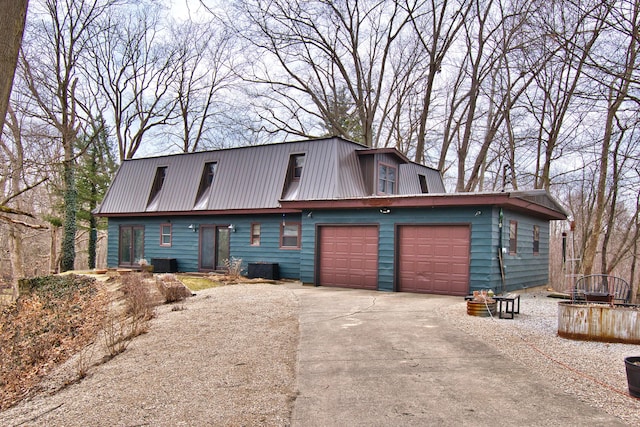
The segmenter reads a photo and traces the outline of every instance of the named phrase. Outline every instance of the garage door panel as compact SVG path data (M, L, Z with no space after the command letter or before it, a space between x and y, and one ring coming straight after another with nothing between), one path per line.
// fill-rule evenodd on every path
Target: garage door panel
M319 235L318 285L367 289L377 290L378 250L378 226L319 226Z
M470 233L469 225L408 225L399 227L398 238L398 270L397 274L398 290L403 291L461 295L465 295L468 291Z

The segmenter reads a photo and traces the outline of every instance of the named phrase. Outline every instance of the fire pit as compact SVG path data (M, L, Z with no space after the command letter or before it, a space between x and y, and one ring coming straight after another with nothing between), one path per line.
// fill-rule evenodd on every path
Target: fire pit
M640 344L640 305L622 304L616 305L565 301L558 303L558 335L565 338L581 340Z

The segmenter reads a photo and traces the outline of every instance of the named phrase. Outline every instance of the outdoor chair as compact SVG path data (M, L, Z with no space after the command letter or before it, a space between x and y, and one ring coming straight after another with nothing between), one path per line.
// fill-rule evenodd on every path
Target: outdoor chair
M573 290L571 292L573 300L589 300L590 298L599 297L607 298L606 301L614 303L627 304L630 302L631 290L629 284L622 278L614 276L599 274L594 274L581 277L577 280Z

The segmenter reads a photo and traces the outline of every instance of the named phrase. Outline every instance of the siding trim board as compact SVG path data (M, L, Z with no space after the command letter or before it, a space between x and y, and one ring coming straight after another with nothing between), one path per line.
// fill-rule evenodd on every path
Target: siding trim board
M488 193L484 194L460 193L458 194L446 194L390 195L345 199L326 199L295 201L281 201L282 208L299 209L344 209L378 207L412 208L441 207L453 207L484 206L488 205L507 208L534 216L549 220L566 220L566 214L562 211L556 210L518 197L516 193Z

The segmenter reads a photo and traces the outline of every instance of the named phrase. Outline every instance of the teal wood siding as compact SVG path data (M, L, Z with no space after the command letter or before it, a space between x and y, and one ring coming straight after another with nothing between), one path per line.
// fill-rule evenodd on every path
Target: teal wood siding
M469 226L471 231L469 281L469 290L493 289L498 292L503 290L498 256L500 229L499 224L500 208L488 206L458 208L405 209L393 208L389 214L381 214L378 208L365 209L305 211L297 215L255 215L176 217L150 217L129 219L109 218L108 267L117 267L119 225L145 225L144 257L149 261L156 257L177 258L179 271L198 271L198 243L199 235L188 228L189 224L204 225L234 225L236 231L230 234L230 256L242 259L245 272L248 262L269 262L278 263L281 277L301 280L305 283L315 283L316 247L317 226L334 224L375 225L379 228L378 257L378 289L382 291L393 291L395 284L396 246L396 226L406 224L464 224ZM510 211L504 211L503 218L502 238L505 277L505 292L548 283L549 231L549 222ZM287 223L299 222L301 226L300 249L280 249L280 230L283 220ZM509 255L509 220L518 221L518 239L517 254ZM168 223L170 218L172 226L172 245L168 247L160 246L160 225ZM261 225L260 246L250 246L251 226L254 222ZM533 254L533 225L540 226L539 254Z
M471 231L470 258L470 289L480 289L490 287L500 275L496 260L497 248L497 232L492 234L494 224L491 207L466 207L464 208L404 209L392 209L389 214L381 214L378 208L357 210L313 211L311 217L307 216L308 212L303 212L303 246L300 263L300 278L305 283L314 283L315 250L316 250L315 232L317 225L330 224L370 224L379 226L379 244L378 289L382 291L393 291L395 279L396 224L463 224L470 225Z
M240 216L209 216L187 217L149 217L134 219L109 218L108 267L118 267L118 237L120 225L145 225L145 239L144 256L150 263L152 258L176 258L179 271L198 271L199 242L199 233L188 229L189 224L195 224L199 228L203 225L234 225L236 231L230 234L230 254L232 258L242 259L245 274L248 262L272 262L279 263L280 277L296 279L300 278L300 249L280 249L280 229L283 219L282 215L269 215L253 216L244 215ZM172 226L172 243L170 247L160 246L160 225L170 222ZM251 226L252 222L261 224L261 237L259 246L250 246ZM300 215L285 215L285 223L300 222Z
M549 279L549 222L523 215L519 213L504 210L503 244L506 249L503 253L504 257L506 290L508 291L543 285L547 284ZM515 255L509 254L509 224L512 220L517 222L517 250ZM540 226L539 254L533 255L533 228L534 224Z

